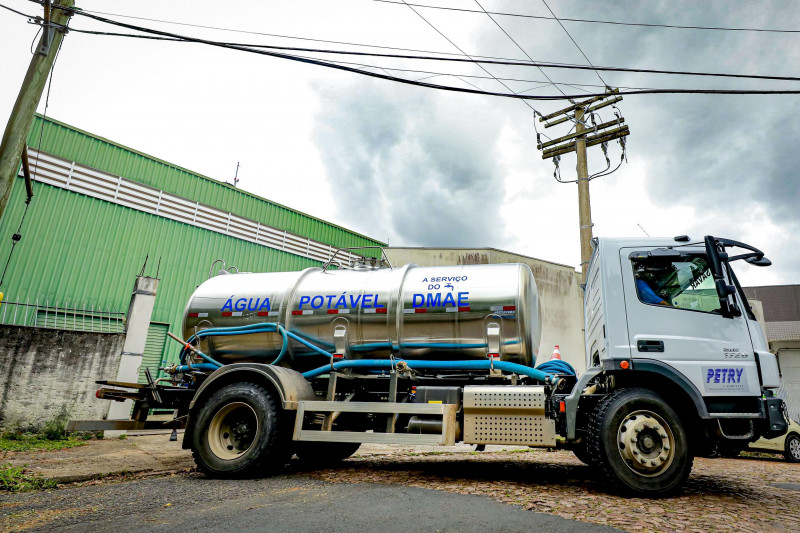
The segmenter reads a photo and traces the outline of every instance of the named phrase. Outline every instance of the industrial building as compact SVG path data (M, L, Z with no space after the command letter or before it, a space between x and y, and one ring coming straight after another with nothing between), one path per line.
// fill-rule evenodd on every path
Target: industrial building
M213 268L246 271L296 270L323 264L338 247L377 246L380 242L300 212L49 118L37 116L28 138L28 155L34 176L32 200L26 211L26 190L20 174L0 223L0 269L8 264L0 289L5 300L0 307L0 324L45 327L70 330L121 333L134 281L139 273L161 279L150 326L143 362L157 375L157 367L176 358L178 352L168 342L166 331L179 331L185 304L195 287L208 278L212 261L224 259ZM24 215L19 242L13 243Z
M757 286L744 288L747 298L759 302L763 310L763 324L771 352L776 354L781 376L781 386L777 394L786 401L790 417L800 421L800 285L777 285L775 286Z

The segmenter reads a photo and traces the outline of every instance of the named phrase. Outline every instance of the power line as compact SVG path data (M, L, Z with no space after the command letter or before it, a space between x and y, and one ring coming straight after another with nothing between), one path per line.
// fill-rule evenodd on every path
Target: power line
M482 64L574 70L593 70L617 72L707 77L714 77L779 81L800 81L800 77L721 73L716 73L697 71L682 71L620 67L592 66L536 61L478 59L473 55L471 59L398 54L389 54L340 50L275 46L277 45L242 44L205 40L138 26L96 16L87 12L76 10L74 14L82 15L109 24L158 35L172 37L164 40L179 40L211 44L218 46L233 46L291 51L389 58L465 63L478 63ZM71 27L69 31L81 31ZM588 95L576 95L582 99ZM571 85L561 81L561 85ZM81 30L86 34L90 30ZM121 34L119 36L137 36ZM101 34L108 32L95 32ZM65 8L55 6L60 9Z
M405 0L402 0L404 4L408 5L409 8L440 35L444 38L460 52L468 57L472 58L450 39L429 21L413 7L408 4ZM480 63L473 61L479 68L488 74L510 92L515 93L512 89L502 81L498 79L482 65ZM535 112L536 111L530 103L523 100L523 103Z
M252 53L326 67L416 86L464 93L506 97L527 100L559 100L590 97L595 96L605 96L606 92L586 95L523 95L474 90L413 81L397 77L379 74L315 59L303 58L296 56L260 49L228 44L191 37L133 25L108 19L62 6L53 6L56 8L112 25L161 36L175 38L179 40ZM800 94L800 90L735 90L719 89L715 90L701 89L643 89L639 90L620 91L616 94L738 94L761 95ZM519 66L531 66L526 63L520 63ZM573 67L576 68L591 69L591 67ZM741 75L729 75L737 77L749 77ZM800 78L793 78L792 81L800 81Z
M25 14L25 13L4 5L0 5L2 8L17 14L20 15L30 18L34 18L33 16Z
M589 65L593 67L594 66L587 56L566 28L558 18L550 7L547 3L546 0L542 0L543 3L573 43L586 60ZM594 71L602 83L607 87L609 87L605 80L600 76L599 72L595 69Z
M475 58L513 61L513 59L494 56L487 56L474 54L470 55L458 53L425 50L370 44L341 41L319 39L261 32L196 24L143 17L83 9L84 12L114 16L124 18L149 21L161 23L230 32L274 37L297 40L330 44L335 44L358 47L371 48L442 55L467 57L471 60ZM581 90L581 84L572 84L561 82L559 84ZM250 46L260 46L258 45L247 45ZM403 2L397 2L399 5Z
M556 84L567 85L570 84L540 80L534 80L518 78L510 78L491 76L483 76L475 74L464 74L414 69L407 69L381 66L355 62L332 60L328 60L332 63L350 65L354 65L369 68L374 68L386 71L414 73L428 75L423 78L414 81L420 81L431 78L441 76L451 76L460 79L466 83L470 83L460 78L490 79L511 82L541 84L541 85L521 91L516 91L515 94L522 94L540 88ZM616 87L620 89L639 90L652 89L647 87ZM599 87L605 89L605 86L596 84L574 84L586 87ZM304 56L297 56L312 59L314 57Z
M82 10L83 12L138 20L205 29L237 33L256 35L321 43L390 50L431 54L437 54L451 56L466 56L466 54L397 47L343 41L329 40L269 33L238 29L188 23L168 20L143 17L114 13L90 10ZM507 60L512 59L492 56L472 55L473 58Z
M519 44L483 7L478 0L474 0L481 9L494 23L522 52L530 61L534 61L532 58ZM550 78L544 71L540 66L539 68L540 72L563 94L565 94L563 90L557 85L554 84Z
M514 78L435 71L416 69L408 69L336 60L327 60L331 63L350 65L379 69L385 71L416 73L429 75L422 79L440 76L449 76L457 78L464 82L470 84L464 78L500 80L510 82L530 83L543 85L517 92L519 94L550 85L563 85L573 87L580 87L605 88L605 85L572 83L537 80L521 78ZM70 31L80 33L92 35L122 37L173 42L191 42L184 39L146 35L80 29L70 26ZM333 53L337 51L331 51L244 43L224 42L222 44L243 47L278 49L305 52L326 52ZM649 87L625 86L618 86L619 89L636 90L653 89ZM298 55L298 57L309 59L314 57Z
M800 77L717 73L694 71L681 71L619 67L590 66L542 61L530 62L487 56L471 55L409 49L396 49L403 51L415 51L446 55L463 55L471 59L397 54L386 54L340 50L303 48L297 47L284 47L271 45L247 44L243 46L281 50L393 58L453 62L479 63L511 66L548 68L572 70L594 70L616 72L711 77L770 80L775 81L800 81ZM154 32L158 31L99 17L92 17L93 12L82 10L74 10L73 13L83 15L106 23L140 31ZM366 47L393 49L392 47L313 39L272 34L260 34L303 40ZM255 32L189 24L155 19L145 19L151 21L236 32L259 34ZM183 36L166 32L161 32L175 38L163 40L188 40ZM114 15L126 18L144 19L145 18L125 15ZM564 82L558 82L562 85L572 85ZM34 16L22 14L30 19ZM79 31L71 27L69 31ZM588 95L576 95L583 98ZM88 34L88 29L82 31ZM206 41L224 44L216 41ZM100 34L107 32L96 32Z
M789 30L741 27L724 27L689 25L677 25L650 23L636 23L616 21L572 18L565 18L561 17L560 21L638 27L676 29L722 31L745 32L778 33L800 33L800 30ZM544 20L558 20L555 16L551 17L538 15L533 15L508 12L488 12L493 15ZM459 8L421 4L410 4L416 7L431 9L482 14L481 11L463 8ZM398 0L371 0L375 2L393 4L402 4L405 3Z

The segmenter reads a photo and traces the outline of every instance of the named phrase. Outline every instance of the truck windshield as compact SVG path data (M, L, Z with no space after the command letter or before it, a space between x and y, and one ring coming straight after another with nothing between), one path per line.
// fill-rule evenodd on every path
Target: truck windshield
M631 259L638 297L644 304L661 305L690 310L706 312L719 312L720 304L706 256L699 255L673 259L661 259L654 261L650 259Z

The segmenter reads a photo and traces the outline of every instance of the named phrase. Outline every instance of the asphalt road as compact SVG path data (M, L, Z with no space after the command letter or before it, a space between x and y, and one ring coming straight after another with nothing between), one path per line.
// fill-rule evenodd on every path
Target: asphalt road
M462 495L401 485L328 483L292 475L264 479L228 481L207 479L198 474L184 474L167 477L79 486L36 493L0 495L0 531L113 531L117 533L140 531L180 531L293 532L403 532L523 532L537 531L577 533L620 531L610 527L568 520L551 515L526 511L519 507L496 502L482 496Z

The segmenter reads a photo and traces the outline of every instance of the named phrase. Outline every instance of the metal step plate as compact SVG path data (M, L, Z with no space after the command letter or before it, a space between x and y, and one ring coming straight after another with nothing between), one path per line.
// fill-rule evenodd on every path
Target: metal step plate
M555 447L555 422L545 417L545 398L544 387L538 386L466 386L464 390L463 402L464 418L464 443L476 444L525 445Z

